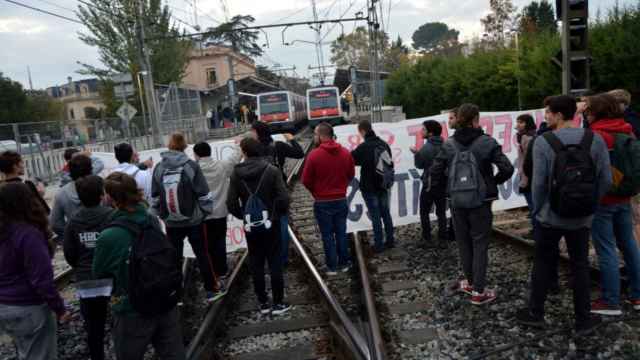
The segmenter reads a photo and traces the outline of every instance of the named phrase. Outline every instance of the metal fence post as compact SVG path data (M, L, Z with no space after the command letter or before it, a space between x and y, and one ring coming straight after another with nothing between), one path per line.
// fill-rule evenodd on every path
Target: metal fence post
M15 124L12 124L14 137L16 144L16 151L19 153L21 153L21 144L20 137L19 126L17 123L13 123Z

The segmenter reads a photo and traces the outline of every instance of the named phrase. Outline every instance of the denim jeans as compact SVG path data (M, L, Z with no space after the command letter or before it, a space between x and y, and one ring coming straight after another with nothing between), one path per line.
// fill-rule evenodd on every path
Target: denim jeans
M0 334L5 333L9 335L15 344L18 360L52 360L57 358L57 325L54 313L49 308L46 304L38 305L17 306L0 304Z
M314 202L314 213L320 230L325 252L325 261L329 270L336 271L338 267L343 267L348 265L350 260L346 236L346 227L348 211L348 207L346 199L341 200Z
M281 243L280 250L281 248L281 253L282 267L287 266L288 262L289 244L288 221L288 215L284 215L280 217L280 235Z
M532 213L533 209L533 203L532 192L524 192L526 193L522 193L526 200L529 211L529 213L531 220L532 230L534 230L537 221L533 215Z
M437 217L438 227L438 240L443 243L449 236L447 225L448 221L446 216L447 202L444 194L437 195L437 194L427 191L425 187L424 185L419 199L420 209L420 216L422 231L422 240L427 243L433 242L432 241L430 213L435 204L435 212Z
M630 299L640 299L640 251L634 237L631 208L630 203L611 205L599 205L594 216L592 226L592 239L598 258L601 275L601 282L602 298L608 305L620 305L620 280L619 261L616 246L620 247L622 253L629 278L630 294Z
M375 244L375 249L379 251L383 249L383 242L387 245L394 245L394 237L392 217L391 218L389 203L389 192L386 191L381 193L374 193L362 192L362 195L366 204L372 222ZM386 243L383 239L383 235L382 226L384 222L384 229L385 227Z

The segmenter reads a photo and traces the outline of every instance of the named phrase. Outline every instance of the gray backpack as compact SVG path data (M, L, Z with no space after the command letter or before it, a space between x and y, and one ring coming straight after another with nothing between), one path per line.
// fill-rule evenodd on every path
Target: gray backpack
M465 209L477 208L483 204L486 194L486 183L480 171L479 163L472 151L473 145L477 139L468 147L465 147L453 139L452 142L455 152L452 160L449 166L448 181L448 192L452 208L467 208Z

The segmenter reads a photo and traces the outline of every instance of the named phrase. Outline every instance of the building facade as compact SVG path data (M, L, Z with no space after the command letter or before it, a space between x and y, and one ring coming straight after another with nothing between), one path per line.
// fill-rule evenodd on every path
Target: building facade
M66 123L71 129L81 136L85 136L87 139L95 137L95 120L98 116L99 111L105 107L99 92L99 80L95 78L74 81L69 76L66 84L47 88L46 91L49 96L63 103Z

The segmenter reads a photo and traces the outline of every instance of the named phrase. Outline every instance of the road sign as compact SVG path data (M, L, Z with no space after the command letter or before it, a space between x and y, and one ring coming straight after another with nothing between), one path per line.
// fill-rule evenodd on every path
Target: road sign
M137 112L136 108L132 106L132 105L126 102L124 102L117 111L116 114L123 120L128 123L133 117Z
M114 93L117 98L121 98L130 96L134 94L135 90L133 84L129 83L128 84L124 83L119 83L114 86Z
M227 82L227 84L229 95L230 96L232 97L236 95L236 86L234 79L229 79Z
M116 74L111 77L111 80L115 83L132 83L132 75L129 73L119 73L121 74Z

